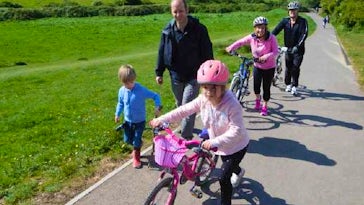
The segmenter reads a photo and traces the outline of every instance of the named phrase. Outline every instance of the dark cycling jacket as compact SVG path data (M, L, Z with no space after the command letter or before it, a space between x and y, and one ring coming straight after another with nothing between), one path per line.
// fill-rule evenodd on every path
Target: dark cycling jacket
M204 25L200 23L198 19L188 16L188 23L183 34L181 33L178 35L175 25L175 21L173 18L162 31L158 54L157 64L155 70L156 76L162 76L166 68L170 71L171 77L180 81L185 82L197 78L197 71L202 63L209 59L213 59L212 44L209 37L207 29ZM182 37L178 42L176 38L179 38L176 35Z
M292 28L290 22L290 18L288 17L282 19L272 32L273 35L278 35L283 28L284 30L284 43L286 47L291 48L295 46L299 47L298 48L298 52L302 54L305 52L305 46L304 44L308 34L308 25L306 19L302 18L303 17L298 16L296 21Z

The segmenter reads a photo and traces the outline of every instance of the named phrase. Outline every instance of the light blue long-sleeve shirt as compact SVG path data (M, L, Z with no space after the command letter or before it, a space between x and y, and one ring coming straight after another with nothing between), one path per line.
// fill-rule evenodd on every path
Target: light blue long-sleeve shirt
M123 86L119 89L118 96L118 102L116 108L115 116L120 116L123 112L124 116L124 120L132 123L136 123L146 121L146 99L152 99L156 108L161 107L161 100L159 94L158 94L147 89L147 88L136 82L135 83L134 87L130 90Z

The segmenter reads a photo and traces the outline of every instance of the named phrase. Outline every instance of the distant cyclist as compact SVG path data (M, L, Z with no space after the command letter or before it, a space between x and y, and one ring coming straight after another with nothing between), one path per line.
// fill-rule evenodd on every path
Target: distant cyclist
M278 53L278 44L275 36L270 34L267 27L269 21L265 17L261 17L261 16L254 19L253 24L254 29L254 33L246 36L236 41L225 49L229 53L245 45L249 45L251 48L252 54L255 60L253 73L254 81L254 92L256 96L255 105L255 109L260 111L263 116L268 115L268 102L270 99L270 90L275 69L276 65L276 57ZM263 83L263 106L261 106L261 86Z
M302 62L305 51L305 41L307 37L308 33L308 25L306 19L298 15L298 11L300 6L298 2L290 2L288 5L288 12L289 16L282 19L274 29L271 34L278 35L282 29L284 32L284 45L291 51L286 53L286 65L285 76L286 92L290 92L294 95L297 95L297 89L299 82L300 71L300 67Z

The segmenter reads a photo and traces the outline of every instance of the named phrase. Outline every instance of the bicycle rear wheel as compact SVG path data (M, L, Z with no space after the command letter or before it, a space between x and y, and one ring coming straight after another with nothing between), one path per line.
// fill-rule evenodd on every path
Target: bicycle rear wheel
M242 95L240 87L240 78L235 76L234 78L233 76L233 78L230 85L230 89L235 95L239 102L240 100Z
M198 160L197 166L196 173L202 173L202 174L196 177L195 181L196 185L201 186L208 182L210 176L213 170L213 168L210 161L205 157L200 157ZM215 161L215 160L219 159L214 156L213 160ZM216 167L216 164L215 165Z
M157 185L151 192L148 197L144 205L164 205L168 204L169 205L173 205L174 203L174 201L177 195L177 191L176 189L175 193L171 192L173 185L173 177L167 177L163 179L157 184Z

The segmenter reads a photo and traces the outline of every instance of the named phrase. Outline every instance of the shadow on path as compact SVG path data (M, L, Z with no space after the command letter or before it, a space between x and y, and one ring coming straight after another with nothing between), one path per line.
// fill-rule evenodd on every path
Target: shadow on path
M273 197L268 193L264 190L264 186L260 183L252 179L244 177L241 183L238 187L234 189L232 199L232 205L241 205L246 204L255 205L259 204L280 205L285 205L287 204L285 200L279 198ZM210 196L209 199L205 200L201 205L213 205L220 204L220 190L214 192L209 189L210 185L214 183L218 183L217 179L210 181L210 183L204 187L202 187L202 191ZM245 201L245 203L241 202Z
M256 116L243 116L246 120L246 128L249 130L270 130L279 128L283 124L294 124L302 126L319 127L323 127L338 126L350 129L357 130L363 130L363 126L352 122L347 122L326 117L314 115L301 114L296 110L290 110L282 111L275 109L270 109L270 115L266 117ZM276 104L278 103L270 103L272 104ZM279 104L277 106L283 106Z
M285 85L283 84L278 84L277 88L281 91L283 92L281 93L282 94L278 93L273 94L271 98L272 100L289 101L296 101L303 100L310 97L311 98L317 98L336 101L345 101L343 100L352 101L364 101L364 96L358 96L349 94L341 93L337 93L325 91L325 89L309 89L304 85L300 85L298 88L298 94L297 96L293 96L286 92L285 91Z
M334 160L330 159L325 155L321 153L307 149L306 145L301 144L298 142L293 140L281 139L270 137L264 137L257 140L250 140L248 152L253 153L261 154L265 156L274 157L286 158L306 161L311 162L318 165L329 166L333 166L337 164Z

